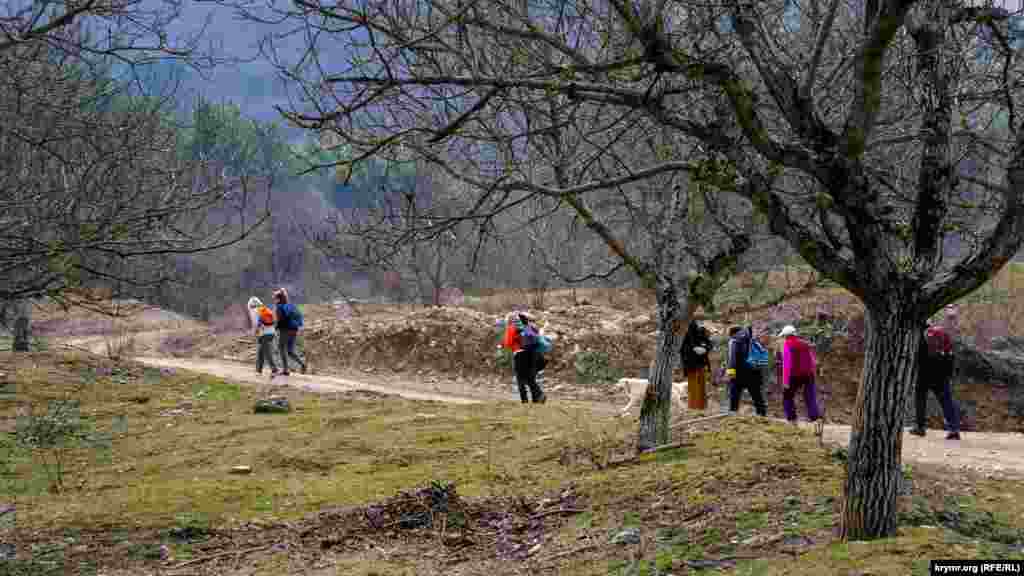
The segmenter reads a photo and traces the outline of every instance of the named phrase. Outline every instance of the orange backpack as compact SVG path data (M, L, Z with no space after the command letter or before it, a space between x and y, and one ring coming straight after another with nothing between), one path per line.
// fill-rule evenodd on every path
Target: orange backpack
M266 326L272 326L274 323L274 314L269 308L265 306L261 306L258 310L259 319L262 324Z

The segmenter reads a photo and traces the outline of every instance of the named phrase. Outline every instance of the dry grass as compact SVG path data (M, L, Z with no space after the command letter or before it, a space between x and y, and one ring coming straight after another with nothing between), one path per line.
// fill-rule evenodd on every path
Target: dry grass
M191 330L202 326L199 322L174 312L133 301L110 301L95 303L101 308L99 311L80 308L65 310L51 303L40 304L33 312L33 333L41 337L77 337L99 335L118 335L129 332L133 333L162 330Z
M563 574L567 575L688 572L688 562L751 558L722 564L721 574L921 574L921 559L952 551L956 557L1021 557L986 533L965 536L949 528L903 528L899 538L872 544L838 544L835 539L843 464L818 447L810 434L758 419L726 419L675 437L687 446L644 457L628 465L600 469L587 459L566 456L588 452L618 459L630 452L632 431L621 422L551 406L505 404L462 406L415 402L369 394L314 396L283 389L296 409L285 415L252 415L255 390L196 375L161 373L90 356L35 354L0 358L15 370L19 394L0 399L0 415L10 420L27 403L41 403L79 389L84 413L115 437L109 459L86 451L76 455L70 492L57 495L38 490L31 461L21 457L4 477L6 497L18 506L17 531L0 527L0 536L16 543L24 560L32 544L56 542L66 568L88 562L108 574L149 573L193 559L212 559L187 567L192 574ZM960 472L913 470L915 492L928 498L903 501L903 508L925 515L951 497L960 498L957 509L990 516L991 530L1008 531L1024 526L1024 488L1018 483L981 480ZM455 527L409 530L392 526L368 531L363 507L433 481L453 481L472 514L469 533ZM641 545L612 546L608 539L627 526L641 529ZM508 514L522 527L498 538L488 518ZM577 494L566 513L540 514L561 508L567 491ZM234 476L227 470L238 463L252 466L251 475ZM161 545L173 556L162 562Z

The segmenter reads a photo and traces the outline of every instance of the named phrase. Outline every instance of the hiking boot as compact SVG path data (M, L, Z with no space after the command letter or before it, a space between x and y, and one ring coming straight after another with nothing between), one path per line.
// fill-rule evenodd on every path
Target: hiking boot
M947 434L946 439L949 440L961 440L959 432L951 432Z
M303 363L300 368L300 373L302 374L306 374L307 372L307 365L304 363Z
M284 371L280 373L283 376L289 376L290 374L290 372L288 371Z
M534 403L543 404L547 403L546 402L546 395L542 393L538 398L534 400Z
M912 428L909 433L916 436L925 437L926 433L925 429L921 428Z

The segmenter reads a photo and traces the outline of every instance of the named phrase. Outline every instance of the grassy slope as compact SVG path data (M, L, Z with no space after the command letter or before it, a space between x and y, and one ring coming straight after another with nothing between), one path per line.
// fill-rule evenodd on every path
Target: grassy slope
M905 498L908 525L897 539L868 544L834 544L843 462L808 436L769 422L736 419L717 422L684 438L691 445L599 471L585 454L600 460L629 451L629 430L620 422L546 406L455 406L353 394L325 398L286 390L296 410L286 415L254 415L250 410L258 391L205 377L110 365L94 357L41 354L0 357L2 365L15 367L16 394L0 396L0 420L10 430L16 411L73 393L83 400L83 413L113 437L110 451L74 451L65 493L51 494L37 461L21 453L0 478L0 501L18 505L17 526L0 527L0 539L16 541L22 563L1 565L20 574L43 573L43 559L55 562L56 573L141 573L230 550L259 550L220 557L187 567L194 574L515 574L519 573L614 574L685 573L692 562L734 559L721 565L726 574L925 574L927 557L1007 557L1010 549L994 540L1015 541L1024 522L1024 488L1017 482L976 481L957 472L912 470L916 498ZM466 529L368 530L361 506L434 481L454 482L466 506ZM500 511L524 526L504 536L535 552L508 558L487 518ZM641 544L609 545L609 537L631 525L641 529ZM558 494L571 487L573 512L528 519L539 512L561 506ZM250 464L252 475L230 475L229 467ZM161 545L172 557L162 560Z

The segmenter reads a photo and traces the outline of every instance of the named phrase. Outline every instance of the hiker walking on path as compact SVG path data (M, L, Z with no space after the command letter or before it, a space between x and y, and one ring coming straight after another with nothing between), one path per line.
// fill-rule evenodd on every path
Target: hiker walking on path
M815 378L817 370L816 356L810 343L798 336L793 325L785 325L777 336L783 339L781 348L776 357L777 376L783 392L783 406L786 419L792 424L797 425L796 394L802 390L807 411L808 420L813 423L820 418L820 409L818 404Z
M943 327L939 325L929 325L926 329L920 345L918 375L915 392L916 427L910 431L913 435L926 436L927 404L927 396L929 391L933 392L941 405L948 433L946 438L950 440L960 440L960 420L959 407L953 399L951 381L954 369L953 345L952 340Z
M269 363L271 370L271 379L279 372L274 360L272 344L275 336L275 322L274 313L255 296L249 299L248 304L250 323L257 338L258 345L257 356L257 373L262 374L264 363Z
M513 310L506 318L504 336L501 344L513 353L513 368L522 403L529 403L531 395L533 403L546 403L546 398L537 381L537 375L543 361L543 357L540 351L539 334L527 315Z
M282 362L282 375L289 375L288 357L290 357L299 364L301 373L305 374L307 370L306 362L296 352L295 348L298 332L303 327L303 319L301 313L295 305L289 302L289 298L286 289L280 288L274 292L273 296L276 307L277 327L280 334L278 340L279 350Z
M754 404L755 412L761 416L767 416L767 409L763 394L763 363L767 358L767 353L760 344L753 337L751 327L744 328L739 326L732 326L729 331L730 339L728 344L726 373L729 383L729 392L730 412L738 412L741 395L744 390L748 391ZM752 357L752 352L757 352Z
M713 348L709 332L705 327L692 320L689 326L681 347L680 353L687 380L687 388L688 408L692 410L707 410L707 377L711 369L709 355Z

